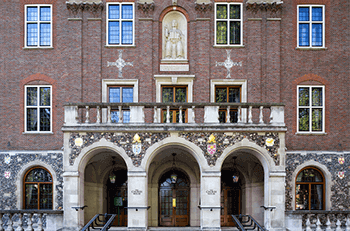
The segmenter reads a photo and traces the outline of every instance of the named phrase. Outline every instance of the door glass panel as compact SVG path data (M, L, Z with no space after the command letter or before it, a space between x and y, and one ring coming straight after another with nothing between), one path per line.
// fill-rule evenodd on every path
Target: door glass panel
M296 209L299 210L308 210L309 206L308 197L309 199L309 193L308 184L297 184L296 191Z

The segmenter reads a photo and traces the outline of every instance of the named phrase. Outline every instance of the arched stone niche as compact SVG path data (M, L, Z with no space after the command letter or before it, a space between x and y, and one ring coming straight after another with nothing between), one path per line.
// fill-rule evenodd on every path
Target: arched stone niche
M171 11L164 16L162 23L162 62L170 63L174 63L181 62L179 63L187 62L187 34L188 36L187 29L187 20L185 16L181 12L177 11Z

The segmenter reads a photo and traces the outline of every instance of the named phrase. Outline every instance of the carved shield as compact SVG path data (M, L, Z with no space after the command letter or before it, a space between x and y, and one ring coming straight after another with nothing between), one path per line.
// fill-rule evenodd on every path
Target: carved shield
M7 165L8 164L12 161L11 160L10 156L6 156L4 159L4 161Z
M338 160L339 164L344 164L345 160L344 157L339 157Z
M141 143L136 143L132 145L132 150L135 155L137 155L141 153L142 145Z
M345 177L345 172L338 172L338 176L341 180L342 179Z
M207 150L209 155L214 155L216 151L216 144L214 143L212 144L208 144L207 146Z
M9 177L10 179L11 173L12 172L7 171L5 171L4 176L4 177L8 179Z

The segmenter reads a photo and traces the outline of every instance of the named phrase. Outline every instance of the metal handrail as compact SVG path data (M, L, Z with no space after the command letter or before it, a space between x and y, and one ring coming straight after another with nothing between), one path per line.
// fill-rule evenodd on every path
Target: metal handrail
M251 218L249 219L252 219L256 225L257 225L259 230L265 231L261 226L252 216L248 215L247 216Z
M265 229L250 215L245 215L239 214L241 215L231 215L233 219L236 223L236 224L241 231L251 230L255 230L257 226L258 228L258 230L265 231ZM248 218L247 221L243 221L243 218L246 217ZM250 224L247 224L248 223Z
M241 231L245 231L245 230L244 226L243 226L238 218L235 217L238 215L231 215L236 224L237 227L238 225L238 227Z
M96 214L82 229L81 231L89 230L90 225L92 225L94 221L98 218L100 214Z
M117 215L115 214L109 214L105 213L107 214L97 214L80 230L83 231L90 230L90 226L92 229L96 229L98 227L103 227L99 230L103 231L102 230L106 231L110 228L112 223ZM100 216L103 216L104 220L103 218L101 221ZM101 222L103 224L98 224L97 222ZM109 215L110 217L107 221L107 218ZM95 222L95 226L94 224Z
M112 223L117 215L115 214L113 214L109 219L105 225L101 230L101 231L105 231L109 229Z

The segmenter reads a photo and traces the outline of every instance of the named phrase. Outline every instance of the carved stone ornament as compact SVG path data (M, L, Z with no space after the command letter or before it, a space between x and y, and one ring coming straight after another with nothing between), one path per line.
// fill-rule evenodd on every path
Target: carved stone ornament
M226 60L224 61L226 62L216 62L216 66L224 66L227 70L227 74L226 78L231 78L231 68L234 66L238 66L242 67L242 62L233 62L231 59L231 54L230 56L231 50L226 50L227 56Z
M117 67L119 71L118 73L118 77L121 78L122 78L123 72L124 71L122 71L125 66L133 66L133 62L126 62L122 57L122 50L119 50L119 56L117 60L115 62L111 62L107 61L107 67L113 66Z
M149 3L147 2L139 2L137 3L138 9L139 10L144 11L142 12L146 14L149 13L150 11L154 11L155 6L154 2Z
M256 12L260 10L262 10L276 12L282 9L282 4L281 2L265 3L267 2L256 3L258 2L250 3L248 2L246 5L247 10L252 10L250 11Z
M218 192L215 190L211 189L206 191L207 195L214 195Z
M213 9L212 4L213 3L197 3L196 1L195 6L195 10L197 10L197 11L205 13L205 12L210 11Z
M11 157L9 156L5 156L4 161L7 165L8 164L11 162Z
M133 190L131 191L133 195L141 195L142 191L143 190L134 189L136 190Z
M345 172L343 171L339 171L341 172L338 172L337 176L341 179L343 179L345 176Z
M339 157L338 160L339 164L344 164L345 160L344 157Z
M11 177L11 172L9 171L5 171L4 173L4 177L7 179Z
M94 3L84 2L68 2L67 0L66 5L67 9L72 11L76 13L77 12L80 10L82 11L86 11L85 10L93 12L102 11L104 8L103 2L97 2L99 3L92 2Z

